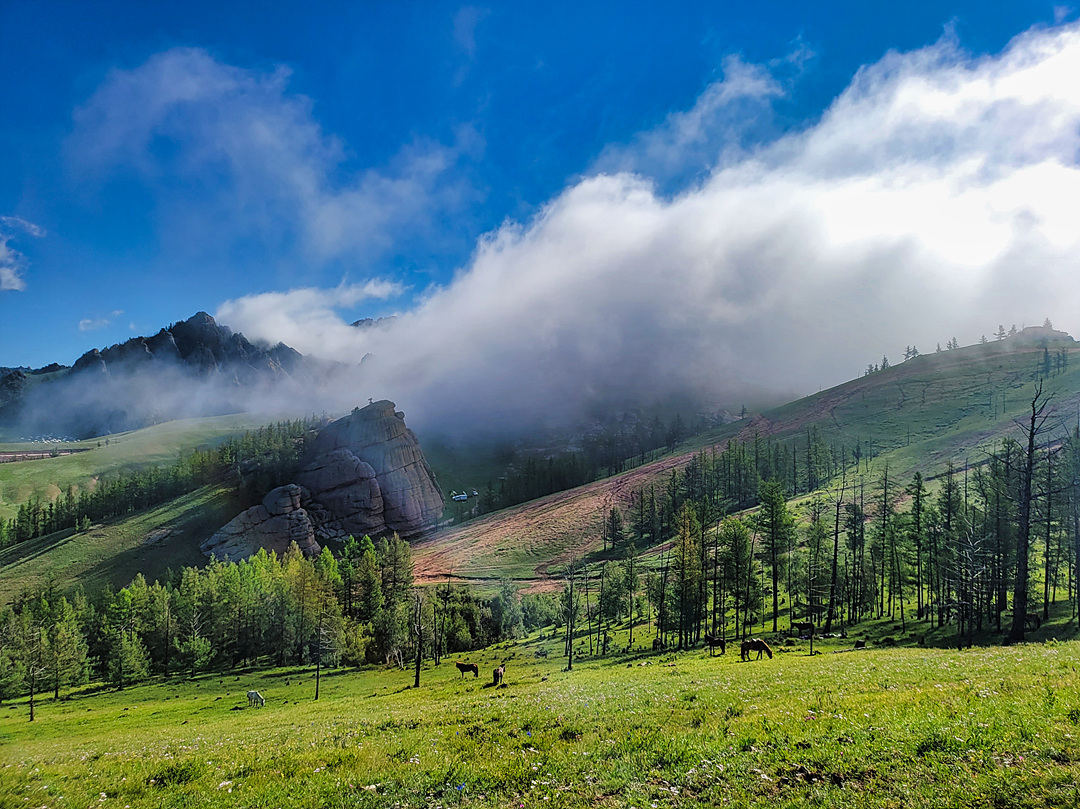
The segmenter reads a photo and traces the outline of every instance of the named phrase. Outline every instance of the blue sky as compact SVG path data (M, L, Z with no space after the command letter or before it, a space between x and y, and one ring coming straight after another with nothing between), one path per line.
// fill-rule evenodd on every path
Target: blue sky
M71 363L85 350L154 331L201 309L260 339L282 339L336 357L362 356L369 347L339 341L342 323L364 316L397 313L429 339L405 358L422 376L438 348L461 340L505 344L501 338L534 313L547 330L528 335L546 356L492 351L483 373L531 362L541 368L553 355L577 373L602 377L598 383L628 386L626 377L604 380L605 368L657 341L678 340L679 352L723 343L714 364L726 374L755 376L730 358L760 348L752 333L793 319L785 308L741 309L739 284L760 285L778 300L797 276L813 271L821 284L842 264L841 284L864 294L822 314L831 324L822 351L860 343L836 365L793 379L790 387L803 389L857 373L881 354L946 341L956 331L963 344L998 325L1069 317L1062 300L1018 299L1008 282L979 287L983 292L963 300L964 316L935 308L899 334L896 317L882 317L875 301L895 285L897 306L908 305L905 289L943 296L951 292L925 280L965 272L973 260L982 280L1014 276L1019 238L1014 225L995 254L968 260L934 234L940 222L905 223L894 236L881 233L872 265L851 269L850 252L771 255L784 240L765 236L752 256L723 233L666 269L662 241L633 239L644 223L633 223L637 198L672 215L714 204L717 217L761 204L765 213L807 196L805 209L777 231L790 234L815 206L812 193L834 194L816 181L794 185L771 201L756 200L759 191L801 173L815 144L884 108L875 93L910 78L912 87L956 76L977 87L979 71L1019 71L1018 36L1039 54L1043 39L1056 36L1061 50L1072 48L1076 14L1067 6L1037 2L514 3L490 6L433 3L37 3L0 0L0 366ZM868 162L859 182L881 182L897 165L917 164L945 175L974 158L994 161L1000 144L1022 141L998 97L984 109L993 137L970 146L950 133L929 158L926 145L903 136L860 155L859 146L840 154ZM713 261L707 273L726 304L708 317L723 319L730 329L691 336L673 326L683 315L662 308L652 313L665 277L679 284L679 267ZM1068 145L1003 156L1001 165L1064 166L1061 174L1030 180L1069 195L1077 157ZM476 325L483 317L463 314L491 289L484 311L503 307L507 297L558 277L564 286L505 306L517 322ZM622 277L648 280L579 332L589 296L606 297ZM579 241L552 244L563 210L603 215ZM747 172L767 170L732 200L702 193L741 183ZM1050 244L1064 266L1073 248L1041 232L1029 257ZM603 252L562 278L558 271L595 247ZM963 224L966 208L955 185L950 197ZM549 295L567 304L565 313L544 308ZM596 266L614 273L578 285ZM843 117L861 103L870 113ZM747 381L767 388L767 374ZM663 367L633 369L655 376Z

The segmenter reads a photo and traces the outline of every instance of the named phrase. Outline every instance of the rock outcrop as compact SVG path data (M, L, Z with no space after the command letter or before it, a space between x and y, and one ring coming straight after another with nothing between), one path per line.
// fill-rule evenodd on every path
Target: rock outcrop
M269 491L261 504L246 510L201 544L200 549L205 555L235 561L254 555L261 547L283 555L294 541L306 555L315 556L322 550L315 539L314 525L306 510L301 507L302 491L296 484L289 484Z
M373 467L360 459L348 449L340 448L316 456L297 476L297 481L306 491L305 505L317 515L321 538L335 538L349 534L359 536L385 531L384 502L380 485Z
M259 504L232 520L201 546L202 552L236 560L255 554L261 546L282 554L293 540L307 553L320 553L319 541L342 540L347 536L380 535L394 532L410 538L434 527L443 510L444 500L434 475L421 450L415 434L404 425L404 415L395 408L394 402L377 401L323 428L313 440L294 483L275 489Z
M349 532L397 531L401 536L412 536L432 528L443 511L444 500L434 475L423 454L416 436L404 423L404 414L397 410L393 402L382 400L355 410L348 416L332 423L319 432L312 445L310 462L304 471L313 467L325 469L345 463L351 465L345 454L351 454L361 465L348 467L356 470L353 485L363 488L375 483L382 500L382 526L369 529L351 528L342 514L335 512ZM312 498L334 511L328 500L342 500L342 489L351 489L340 480L334 488L325 488L310 477L302 475L301 484L309 489ZM374 474L373 482L366 474L369 468ZM360 494L347 496L358 501Z

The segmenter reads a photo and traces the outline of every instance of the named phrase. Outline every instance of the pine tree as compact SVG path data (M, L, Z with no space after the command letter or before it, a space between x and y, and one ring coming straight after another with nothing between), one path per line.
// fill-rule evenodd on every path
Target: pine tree
M788 512L785 495L782 485L774 480L763 482L759 489L760 508L756 516L756 523L763 542L763 550L768 557L772 575L773 621L773 632L778 632L779 588L781 568L791 547L794 534L794 519Z

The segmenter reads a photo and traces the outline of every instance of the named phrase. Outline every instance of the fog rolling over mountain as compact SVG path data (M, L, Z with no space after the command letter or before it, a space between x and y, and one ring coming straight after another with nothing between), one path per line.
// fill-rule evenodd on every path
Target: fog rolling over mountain
M886 356L895 363L907 345L927 354L954 339L967 346L998 329L1044 322L1077 333L1079 233L1073 212L1080 190L1080 22L1024 31L996 55L971 55L949 34L927 48L887 54L862 68L817 118L749 143L739 138L744 125L768 125L792 87L773 64L749 64L732 55L694 103L623 143L609 145L551 196L482 235L451 278L372 263L363 245L342 242L333 258L334 288L325 262L321 274L289 273L293 289L229 293L214 315L256 345L209 341L206 353L143 340L86 360L78 370L9 379L0 396L20 399L25 423L68 422L85 432L120 428L147 419L229 410L341 412L370 399L396 400L420 433L497 431L579 421L600 411L671 405L707 411L791 399L850 379ZM226 87L239 73L199 50L169 54L167 82L155 61L112 77L78 121L79 138L111 135L102 171L138 162L154 166L151 134L171 134L213 167L224 143L245 177L278 178L281 154L259 152L246 127L223 141L218 126L187 131L189 103L160 93L184 77ZM348 233L365 218L342 216L335 185L316 170L301 223L313 233ZM149 109L141 129L118 103L130 81L168 102ZM299 114L306 144L325 145L307 105L286 104L292 118ZM197 109L211 122L235 106L211 93ZM266 220L285 228L300 214L271 206ZM77 377L82 381L61 398L45 392Z
M496 373L491 379L483 376L492 370L487 360L468 371L470 360L478 356L490 359L487 349L472 350L466 342L451 342L431 358L432 368L444 364L459 370L454 383L441 388L429 368L397 366L393 341L380 342L382 354L358 355L355 363L342 363L303 355L281 342L273 346L256 345L203 311L154 334L83 354L71 367L54 364L41 369L0 368L0 424L20 436L57 436L85 438L130 430L169 420L243 412L274 418L349 411L386 390L401 390L402 400L417 408L416 422L430 434L461 439L519 437L534 429L579 426L585 419L609 419L612 413L652 405L690 409L708 406L689 389L679 398L674 388L624 387L614 378L586 374L574 352L554 352L529 368L527 387L517 375ZM348 328L384 339L403 326L394 318L358 321Z
M778 399L804 395L842 382L913 344L925 354L955 338L967 346L998 328L1052 322L1074 333L1080 290L1075 278L1080 239L1071 213L1080 188L1080 83L1080 23L1020 34L998 55L972 57L951 35L922 50L889 54L862 69L816 121L749 147L740 144L740 124L766 123L791 88L767 65L748 65L733 56L696 103L625 145L614 145L526 221L508 221L479 240L470 259L449 282L424 290L385 327L351 328L362 283L259 294L225 301L216 314L249 335L341 362L370 353L362 384L398 402L419 428L427 421L526 420L589 410L605 403L645 404L688 399L735 408L767 391ZM695 167L694 179L671 190L671 168L658 155ZM394 298L386 284L375 297Z
M21 435L56 435L83 438L129 430L172 419L245 412L281 417L345 407L328 392L338 389L332 382L349 371L344 365L306 357L281 343L271 347L259 347L202 311L149 337L138 337L102 350L94 349L81 356L70 368L54 365L36 372L25 369L7 369L0 380L0 423Z

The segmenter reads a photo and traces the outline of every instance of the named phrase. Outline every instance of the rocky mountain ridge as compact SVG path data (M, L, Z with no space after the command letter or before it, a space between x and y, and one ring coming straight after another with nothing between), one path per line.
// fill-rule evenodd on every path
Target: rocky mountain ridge
M56 434L84 438L141 427L175 418L222 414L247 410L252 399L269 400L278 394L288 395L312 389L346 367L304 356L283 343L270 347L258 346L215 320L207 312L198 312L190 318L173 324L151 336L135 337L115 345L85 352L70 368L54 364L38 370L23 368L0 369L0 426L19 427L23 432Z

